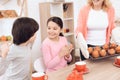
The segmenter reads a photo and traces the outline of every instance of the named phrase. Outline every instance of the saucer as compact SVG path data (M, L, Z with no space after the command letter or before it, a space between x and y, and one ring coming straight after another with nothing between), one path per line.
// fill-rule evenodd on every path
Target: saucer
M113 65L120 68L120 65L119 65L114 62Z
M77 71L80 73L85 74L89 73L89 69L87 68L86 67L85 71ZM75 67L73 70L77 70Z

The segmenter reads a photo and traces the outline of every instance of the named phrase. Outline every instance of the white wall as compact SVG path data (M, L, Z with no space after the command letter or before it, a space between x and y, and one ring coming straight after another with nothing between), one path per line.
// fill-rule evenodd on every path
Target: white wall
M77 26L78 14L80 10L80 8L86 4L86 0L72 0L74 3L74 25L76 29Z
M120 18L120 0L109 0L111 1L114 8L115 8L115 12L116 18Z

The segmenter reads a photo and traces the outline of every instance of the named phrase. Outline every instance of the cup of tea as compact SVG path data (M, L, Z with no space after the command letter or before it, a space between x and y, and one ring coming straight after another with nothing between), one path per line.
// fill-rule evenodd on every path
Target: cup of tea
M120 56L117 56L115 60L115 63L118 65L120 65Z
M37 73L33 73L32 76L32 80L48 80L48 77L45 73L41 72L35 72Z
M86 69L86 62L82 61L79 61L75 63L75 67L77 71L82 72L83 70L83 73Z

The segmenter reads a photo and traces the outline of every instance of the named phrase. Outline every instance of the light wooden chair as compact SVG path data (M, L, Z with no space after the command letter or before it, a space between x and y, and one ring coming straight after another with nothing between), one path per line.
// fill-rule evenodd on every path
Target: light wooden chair
M35 60L34 63L34 67L35 71L40 72L45 72L45 66L43 60L40 60L39 58Z

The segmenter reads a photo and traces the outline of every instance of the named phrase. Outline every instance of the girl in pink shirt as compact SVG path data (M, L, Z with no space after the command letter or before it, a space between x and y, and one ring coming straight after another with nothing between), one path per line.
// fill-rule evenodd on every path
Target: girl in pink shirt
M71 45L68 45L67 39L63 36L61 32L63 27L63 23L61 19L58 17L52 17L48 19L47 24L48 28L47 26L47 31L48 37L43 41L42 45L42 49L43 57L46 69L46 72L56 71L57 70L66 66L67 66L67 62L70 62L72 59L71 54L70 54L73 48L72 49Z

